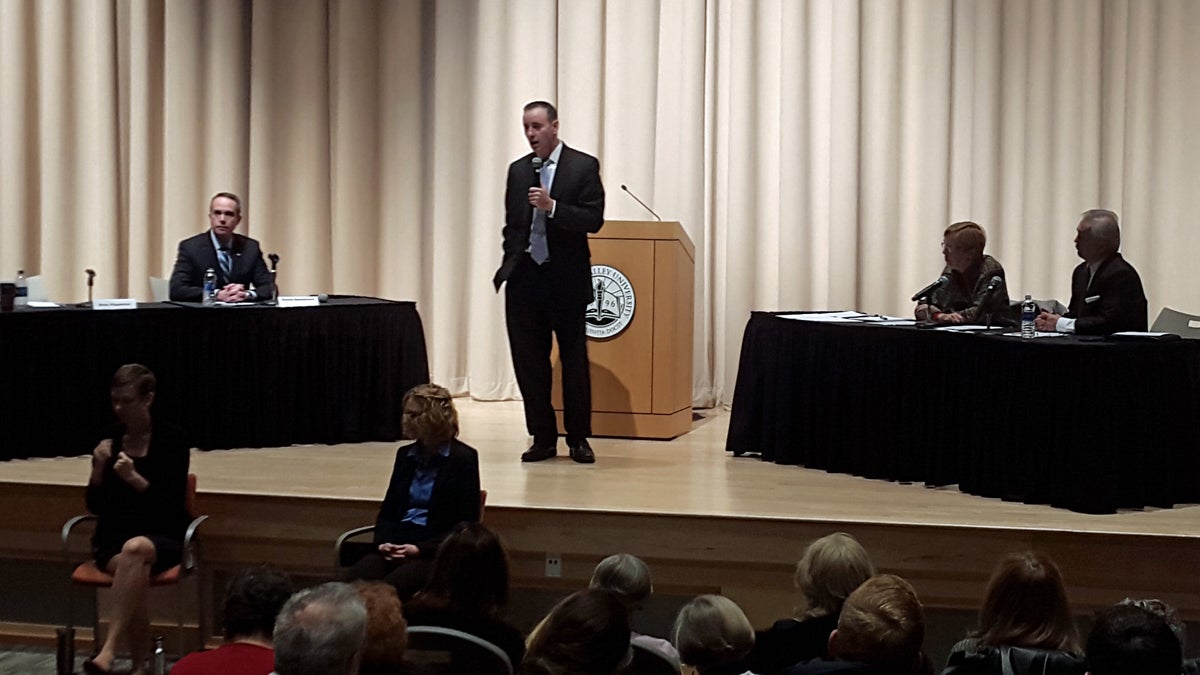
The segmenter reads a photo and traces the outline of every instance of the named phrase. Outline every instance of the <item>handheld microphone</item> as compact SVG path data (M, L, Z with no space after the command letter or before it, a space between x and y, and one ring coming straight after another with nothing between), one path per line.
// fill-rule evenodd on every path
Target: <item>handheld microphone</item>
M912 301L919 301L921 298L926 297L935 290L949 282L949 277L943 273L937 280L920 290L912 297Z
M621 184L620 188L628 194L640 205L655 217L658 221L662 222L662 218L652 209L641 200L633 193L629 190L625 184Z
M542 169L544 161L540 156L535 155L531 160L532 165L536 176L535 183L532 187L542 187L540 173Z

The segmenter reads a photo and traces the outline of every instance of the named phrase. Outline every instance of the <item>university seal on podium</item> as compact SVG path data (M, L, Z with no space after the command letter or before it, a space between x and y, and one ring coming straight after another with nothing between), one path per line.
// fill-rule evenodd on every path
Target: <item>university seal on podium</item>
M611 338L617 336L627 328L633 318L635 307L635 296L634 289L628 278L620 271L608 265L591 265L593 297L585 312L585 324L587 337L598 340Z

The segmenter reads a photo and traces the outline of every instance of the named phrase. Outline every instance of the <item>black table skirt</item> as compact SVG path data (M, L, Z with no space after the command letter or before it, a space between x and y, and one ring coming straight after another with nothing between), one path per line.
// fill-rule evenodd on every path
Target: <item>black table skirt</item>
M1125 507L1164 506L1200 501L1200 342L1119 342L1067 336L1026 341L1009 337L854 324L825 324L781 318L775 313L754 312L744 334L726 449L736 454L760 453L764 460L873 478L958 486L967 493L1102 513Z
M29 309L0 315L0 459L90 453L100 432L112 423L108 384L115 369L124 363L139 362L152 369L159 380L153 415L181 425L199 448L269 447L305 443L333 443L395 440L401 437L401 399L406 389L429 380L425 338L414 303L336 296L318 307L284 309L266 306L212 307L148 304L135 310Z

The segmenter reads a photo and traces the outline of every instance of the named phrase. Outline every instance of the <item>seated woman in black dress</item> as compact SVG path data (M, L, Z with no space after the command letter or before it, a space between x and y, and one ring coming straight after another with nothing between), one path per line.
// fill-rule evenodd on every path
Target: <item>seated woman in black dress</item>
M1000 263L990 256L983 253L986 243L986 234L981 226L973 222L965 221L952 224L944 230L942 250L946 266L943 272L950 281L931 294L930 303L918 305L915 312L916 319L949 324L980 324L985 322L985 313L995 313L997 321L1003 317L1008 308L1008 297L1004 279L1005 273ZM989 294L988 289L994 277L1001 278Z
M402 427L405 436L416 441L397 450L390 482L376 521L374 536L375 548L344 572L343 580L384 580L395 586L401 599L406 601L422 588L430 576L438 545L460 522L478 522L480 515L480 483L477 451L456 439L459 431L457 414L449 391L437 385L423 384L415 387L404 395Z
M780 619L768 630L759 632L747 663L754 672L772 672L804 661L829 658L828 647L829 635L836 628L842 607L847 597L876 572L867 553L854 537L846 533L838 532L819 538L807 546L796 568L794 582L806 602L794 618Z
M190 449L178 429L152 419L150 410L155 394L155 377L148 368L134 363L120 367L111 379L111 402L118 424L94 449L86 499L87 509L99 517L92 543L97 566L113 575L113 611L106 639L98 654L84 663L86 673L107 673L111 669L118 644L126 643L133 663L133 673L141 673L150 643L146 596L151 577L180 563L183 537L190 519L185 506Z

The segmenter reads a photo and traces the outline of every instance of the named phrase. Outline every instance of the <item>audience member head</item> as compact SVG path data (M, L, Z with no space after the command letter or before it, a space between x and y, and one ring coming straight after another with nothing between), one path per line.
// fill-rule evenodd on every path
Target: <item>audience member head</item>
M365 638L367 615L365 607L357 592L346 583L331 582L295 593L286 603L277 618L274 633L275 655L275 670L278 675L352 675L357 672L361 649Z
M589 583L589 588L609 591L614 593L623 600L631 611L639 607L652 594L652 585L649 568L640 558L625 552L606 557L596 567Z
M631 630L626 606L616 594L608 591L591 589L574 593L558 603L550 612L532 636L520 672L529 675L610 675L617 673L627 665L630 655Z
M227 582L222 611L222 620L224 639L229 642L245 639L256 639L270 643L273 636L276 618L295 589L289 577L268 565L241 569Z
M748 655L754 645L755 637L754 629L740 607L730 599L719 595L702 595L695 598L680 609L672 630L672 642L676 647L683 663L693 666L701 673L716 667L741 661Z
M1117 605L1130 605L1138 607L1163 618L1174 633L1182 648L1186 645L1186 625L1179 617L1174 607L1158 599L1140 599L1126 598Z
M443 387L433 384L421 384L410 389L403 397L402 431L407 438L420 441L427 449L432 450L456 437L460 431L457 414L450 392Z
M895 575L883 574L871 577L850 594L843 606L836 630L830 635L829 648L831 657L838 660L866 663L891 673L913 673L922 671L926 666L922 651L925 626L923 608L912 586L905 580Z
M1120 232L1117 214L1111 211L1102 209L1093 209L1084 212L1078 225L1075 241L1078 254L1083 260L1089 263L1101 262L1117 252L1120 247Z
M875 574L873 565L866 551L852 535L842 532L837 532L817 539L808 545L797 565L794 577L795 586L803 593L807 606L799 618L810 618L838 614L846 598L863 582Z
M1182 668L1182 650L1179 640L1165 619L1151 611L1132 604L1121 604L1099 611L1086 643L1086 661L1090 675L1178 675Z
M366 609L367 618L365 639L361 653L359 675L389 675L400 671L404 666L404 655L407 643L407 624L402 613L402 606L395 587L388 583L380 581L356 581L352 585L359 595Z
M952 269L959 272L964 272L976 265L983 259L983 253L986 243L986 234L982 227L972 221L962 221L954 223L946 228L943 235L942 250L946 264Z
M1009 554L1002 559L992 574L979 615L979 627L973 635L986 645L1077 651L1079 647L1079 638L1071 613L1060 571L1050 557L1039 552L1028 551Z
M509 590L509 568L507 555L501 540L496 533L481 523L462 523L438 547L430 580L409 604L415 607L442 607L471 616L492 616L507 603Z

